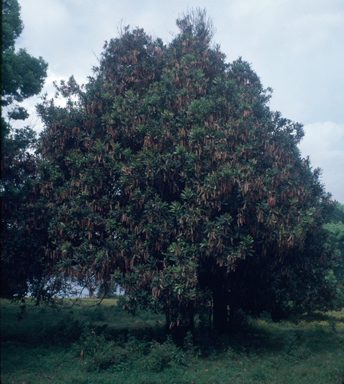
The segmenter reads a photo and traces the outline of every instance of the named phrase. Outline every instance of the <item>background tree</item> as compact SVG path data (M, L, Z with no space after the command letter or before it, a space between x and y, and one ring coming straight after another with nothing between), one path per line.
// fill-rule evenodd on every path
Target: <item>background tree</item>
M238 308L258 314L267 309L277 319L281 317L290 301L311 309L321 297L330 297L333 293L331 284L325 280L328 259L321 242L315 245L315 239L324 239L323 214L327 210L328 200L318 179L318 171L312 172L308 161L302 159L297 146L303 135L302 126L283 118L268 108L270 90L264 90L258 77L246 62L240 59L228 65L218 46L210 46L213 29L204 12L199 10L177 19L180 32L167 47L159 39L153 40L140 29L125 29L120 37L107 43L99 67L82 90L71 77L68 83L62 82L58 91L69 100L65 108L55 106L54 101L46 101L38 108L46 127L41 138L41 152L44 159L41 170L41 193L49 199L48 207L53 218L49 230L54 242L48 250L50 257L59 259L59 268L72 276L94 276L99 282L108 280L111 274L130 296L127 308L135 310L136 305L165 313L168 325L192 328L194 312L211 299L213 305L213 326L221 332L227 327L228 313Z
M327 216L324 228L328 235L328 241L326 246L334 250L334 262L333 269L329 271L327 278L333 282L337 287L337 297L333 304L335 309L342 309L344 306L344 205L335 200L334 204L334 208Z
M28 54L25 49L20 49L17 53L15 50L15 41L19 36L23 29L23 24L20 18L20 7L17 0L2 0L2 54L1 77L1 86L2 106L9 106L16 107L15 102L20 102L40 92L43 86L46 77L47 63L40 57L37 59ZM13 109L10 113L11 118L18 118L22 119L25 115L25 111L21 108L19 112L16 108L14 113Z
M46 237L41 224L37 226L30 234L27 229L29 215L36 216L38 221L42 221L42 212L36 206L32 212L30 203L37 198L33 192L37 161L34 151L36 143L36 135L32 128L28 127L18 129L12 126L13 121L24 120L28 117L28 113L19 103L41 91L47 74L47 65L42 58L37 59L31 56L23 49L15 52L15 41L23 30L23 25L20 15L20 7L17 0L2 0L2 21L1 92L1 205L2 212L1 219L1 296L11 297L15 294L20 297L26 294L30 283L36 284L40 280L45 269L44 258L40 249Z

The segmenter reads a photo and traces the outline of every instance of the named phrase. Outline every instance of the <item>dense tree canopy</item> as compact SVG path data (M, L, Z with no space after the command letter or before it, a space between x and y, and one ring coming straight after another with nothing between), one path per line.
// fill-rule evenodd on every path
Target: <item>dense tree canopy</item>
M12 104L15 101L19 102L31 96L38 94L42 88L46 77L47 63L40 57L37 59L28 54L25 49L20 49L17 53L15 50L15 41L19 36L23 29L23 24L20 18L20 7L17 0L2 0L2 54L1 77L1 106Z
M339 309L343 308L344 304L344 205L335 200L334 204L334 208L327 216L324 228L328 235L328 241L325 245L334 251L334 260L333 269L330 270L327 278L333 281L337 286L337 294L336 299L334 302L334 308Z
M177 20L180 32L167 47L160 39L153 40L142 30L125 28L121 36L107 43L98 66L84 88L78 86L73 78L59 87L60 94L68 99L65 107L59 107L47 99L38 109L45 124L40 150L43 160L36 192L40 193L51 219L49 227L50 242L45 255L58 262L59 271L72 276L94 278L97 282L108 281L111 275L130 295L129 307L134 310L136 305L164 312L170 325L192 326L194 312L209 301L213 303L214 329L222 330L226 327L228 312L240 308L255 315L267 309L277 319L290 308L323 306L333 293L330 283L324 277L329 263L322 243L325 238L322 217L328 206L328 199L318 179L318 171L312 172L308 161L301 158L297 145L303 136L302 126L283 118L269 109L270 90L265 90L249 64L240 59L228 65L218 46L211 46L212 28L203 11L196 11ZM31 225L35 228L37 219L33 217Z
M40 251L40 245L45 244L43 232L39 228L31 233L27 232L28 218L35 212L30 209L30 202L36 199L32 187L35 176L37 163L33 148L36 143L35 133L29 126L21 129L13 127L13 121L24 120L28 117L27 111L18 103L29 97L37 94L41 91L46 75L47 65L42 58L37 59L31 56L24 50L15 51L15 41L24 29L20 15L20 7L17 0L2 0L2 51L1 74L1 211L1 262L1 296L11 297L15 294L19 296L26 295L29 284L42 278L45 268Z

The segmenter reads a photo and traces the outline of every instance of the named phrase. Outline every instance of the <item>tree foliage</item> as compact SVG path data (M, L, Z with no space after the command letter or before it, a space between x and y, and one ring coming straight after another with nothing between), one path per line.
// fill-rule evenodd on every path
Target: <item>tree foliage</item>
M29 233L29 217L34 214L39 218L43 216L41 210L31 204L36 198L33 189L37 165L37 160L33 150L37 140L35 133L29 126L21 129L12 127L13 121L24 120L28 117L27 111L18 103L29 97L37 94L41 91L46 75L47 65L42 58L37 59L31 56L24 50L15 51L15 41L23 30L23 25L20 15L20 7L17 0L2 0L2 52L1 75L1 106L2 110L1 121L1 233L1 296L10 297L14 295L23 296L27 293L29 284L38 282L42 277L46 268L40 247L46 243L43 227L39 226Z
M67 106L62 108L47 100L38 108L46 127L41 138L42 163L40 192L47 200L52 219L49 230L52 241L46 251L50 258L58 261L59 269L72 276L92 276L101 283L112 277L131 296L127 306L134 311L136 305L164 312L170 325L191 326L195 310L209 302L213 303L214 328L222 331L226 326L228 312L240 308L255 314L268 309L277 319L292 301L294 307L322 307L333 292L324 279L328 261L323 245L322 217L328 206L328 199L318 178L319 171L311 172L309 161L301 158L297 145L303 136L302 126L284 118L269 109L270 90L263 88L259 78L245 61L239 59L229 64L219 47L210 45L213 31L202 10L176 20L180 32L167 47L160 39L152 39L142 30L125 28L121 36L106 43L99 66L84 88L78 86L73 78L59 86L60 94L67 98Z
M19 36L23 29L23 24L20 18L20 7L17 0L2 0L2 54L1 77L1 105L6 107L15 101L20 102L29 97L38 94L42 88L46 77L47 63L40 57L37 59L28 54L25 49L20 49L17 53L15 50L15 41Z
M337 296L334 302L334 306L336 309L340 309L344 307L344 205L335 200L333 210L327 215L326 222L323 226L328 235L328 241L325 245L334 251L334 263L333 268L329 272L327 279L331 280L337 287Z

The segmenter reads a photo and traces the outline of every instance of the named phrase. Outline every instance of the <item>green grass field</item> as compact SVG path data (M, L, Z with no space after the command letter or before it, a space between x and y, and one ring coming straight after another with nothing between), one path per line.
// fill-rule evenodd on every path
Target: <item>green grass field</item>
M273 323L268 318L256 320L249 319L229 335L220 336L208 331L199 320L194 335L188 334L182 345L178 346L164 333L164 320L161 316L143 312L135 317L123 311L114 299L105 299L99 308L94 300L84 299L74 304L68 300L56 308L35 306L27 300L25 314L21 309L21 304L1 299L1 380L2 384L13 383L73 383L78 384L139 383L229 383L236 384L257 383L344 384L344 311L302 317L297 324L289 322Z

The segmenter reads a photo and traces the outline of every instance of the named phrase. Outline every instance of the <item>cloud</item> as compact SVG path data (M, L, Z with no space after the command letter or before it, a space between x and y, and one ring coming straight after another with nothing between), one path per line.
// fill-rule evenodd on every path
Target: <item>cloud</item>
M309 124L304 127L305 135L299 146L303 157L308 157L309 155L312 167L316 168L320 167L323 171L322 176L322 181L325 185L326 191L331 193L335 199L344 204L344 124L336 124L332 122L326 122L324 123L319 123Z
M305 123L312 123L316 121L333 121L341 124L344 120L344 110L341 105L344 95L343 91L344 73L341 68L344 60L344 51L341 46L344 39L344 4L342 0L267 0L234 0L227 3L221 15L217 14L215 24L222 33L217 35L221 43L222 48L227 54L229 59L233 60L240 56L245 60L252 63L252 67L259 75L265 88L269 86L275 89L271 104L273 109L279 110L288 118Z

